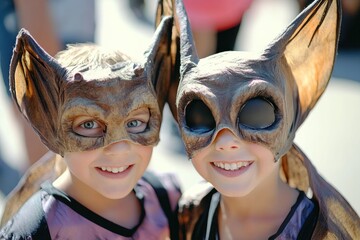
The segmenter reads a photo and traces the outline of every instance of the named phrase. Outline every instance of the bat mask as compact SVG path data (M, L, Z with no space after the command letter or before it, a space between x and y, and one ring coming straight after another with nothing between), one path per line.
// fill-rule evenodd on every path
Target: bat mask
M90 150L105 146L118 141L126 140L145 145L156 145L159 140L159 133L161 121L161 114L166 98L170 71L166 66L166 44L168 35L167 28L172 26L172 18L164 18L158 27L148 51L145 52L143 62L135 63L122 54L113 50L105 51L95 46L74 46L59 54L57 60L46 53L26 30L21 30L18 35L11 62L10 77L10 88L13 98L21 112L29 121L44 143L50 150L63 156L64 152L76 152ZM105 127L102 135L94 137L86 137L78 134L72 129L73 120L79 116L90 116ZM131 112L140 108L147 108L151 116L146 131L137 134L127 133L125 121Z
M332 71L336 50L339 32L339 20L338 9L335 2L327 1L318 1L296 18L281 36L277 39L263 52L258 54L236 51L219 53L198 60L185 12L179 10L178 15L181 35L181 67L180 72L181 78L177 95L178 119L187 152L190 157L198 150L209 145L220 131L225 128L246 141L259 143L264 145L272 151L276 160L283 156L291 147L296 131L311 110L326 87Z
M177 116L180 130L189 158L212 143L221 130L226 129L245 141L261 144L271 150L276 161L282 158L280 174L283 180L291 186L312 194L319 207L318 221L314 234L314 239L321 239L333 236L341 236L340 239L357 239L360 235L360 219L344 198L320 176L305 154L293 143L296 131L304 121L324 91L331 76L338 45L341 14L341 4L339 0L317 0L301 12L279 37L269 44L265 50L257 54L237 51L223 52L199 59L197 55L187 15L181 0L175 0L175 23L180 35L180 80L176 98Z

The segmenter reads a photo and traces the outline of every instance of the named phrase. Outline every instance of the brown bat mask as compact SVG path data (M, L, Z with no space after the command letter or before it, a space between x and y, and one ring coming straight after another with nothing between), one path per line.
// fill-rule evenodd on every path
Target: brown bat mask
M57 60L48 55L25 30L20 31L17 41L11 66L11 89L13 97L21 112L27 117L46 145L52 150L58 153L62 153L66 151L80 151L102 146L123 139L128 139L144 144L154 144L158 141L161 115L165 102L172 102L172 111L174 111L177 82L173 76L176 59L176 50L171 51L172 40L173 18L168 14L159 13L156 32L148 50L144 54L144 60L142 64L133 62L120 52L106 50L93 45L76 45L60 53ZM53 181L65 170L64 162L59 155L49 152L27 171L15 189L8 195L0 226L7 222L25 201L40 188L41 183L48 180ZM106 134L102 137L90 139L76 135L71 128L71 118L78 114L96 116L98 120L106 124ZM122 117L138 107L148 107L151 114L148 131L138 137L127 134L122 127Z
M298 15L279 37L272 42L264 51L258 54L236 51L219 53L201 59L197 56L188 19L182 1L175 0L175 22L180 34L180 80L176 100L178 122L189 159L198 151L210 145L221 130L227 129L240 138L247 141L261 144L271 150L276 161L281 158L281 176L289 185L307 192L312 189L314 198L319 204L318 224L314 234L316 240L338 235L342 239L357 239L360 235L360 219L343 197L319 175L309 160L293 142L297 130L304 121L324 91L331 76L337 49L339 35L341 12L340 0L317 0Z
M59 55L59 61L53 58L42 49L26 30L21 30L18 35L11 63L10 78L10 88L14 99L23 115L28 119L47 147L54 152L62 155L66 152L83 151L99 148L120 140L128 140L144 145L154 145L158 143L161 120L161 114L167 94L170 70L165 66L169 58L164 57L168 50L165 43L168 37L167 29L172 26L172 18L164 18L159 26L149 49L144 55L143 63L134 63L116 51L101 52L98 47L91 47L73 48ZM147 129L143 133L131 134L126 131L124 122L129 113L141 107L148 108L151 115ZM91 116L101 123L104 130L101 135L94 137L81 136L72 130L72 123L76 116ZM92 64L91 58L104 58L102 64Z
M318 1L300 14L279 38L274 41L263 53L257 54L236 51L220 53L201 59L197 57L189 26L184 12L179 10L178 14L181 36L181 80L178 91L177 102L179 123L189 156L210 144L219 131L226 128L239 137L251 142L262 143L272 151L276 160L284 155L291 147L296 131L315 104L327 85L333 68L339 31L339 25L340 13L335 1Z

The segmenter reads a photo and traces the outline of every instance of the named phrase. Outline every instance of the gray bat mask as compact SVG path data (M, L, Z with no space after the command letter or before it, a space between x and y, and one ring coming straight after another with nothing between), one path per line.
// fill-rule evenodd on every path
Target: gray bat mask
M330 78L336 53L339 33L339 18L336 14L338 10L336 4L330 1L314 4L299 15L278 38L261 53L257 54L246 52L234 51L219 53L200 59L197 56L188 21L181 2L177 1L179 11L177 11L181 45L181 59L180 80L176 103L178 111L178 119L187 152L190 157L198 150L208 146L222 129L228 129L237 136L247 141L263 144L272 151L276 160L281 157L291 148L297 130L324 91Z
M275 161L282 158L280 174L281 178L291 186L312 194L319 207L317 222L313 235L313 239L329 239L336 235L341 239L356 239L360 237L360 218L343 197L327 182L321 177L305 154L293 142L297 130L311 111L326 88L331 76L337 50L341 15L341 0L317 0L301 12L282 34L258 54L238 51L232 51L215 54L201 59L197 56L187 15L181 0L175 0L175 24L180 40L180 79L176 98L177 118L182 136L189 158L212 143L221 130L227 129L241 139L263 145L272 151ZM186 216L181 221L190 221L197 218ZM169 6L171 1L165 1ZM196 212L195 208L190 211Z

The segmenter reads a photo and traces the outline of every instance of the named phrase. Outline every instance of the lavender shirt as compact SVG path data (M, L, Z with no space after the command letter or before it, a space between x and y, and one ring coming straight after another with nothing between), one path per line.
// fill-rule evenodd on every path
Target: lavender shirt
M315 209L314 203L306 196L304 192L299 191L299 195L295 204L292 206L290 211L285 219L276 233L268 239L287 240L298 239L299 234L304 226L307 219L308 219ZM220 198L218 192L215 192L212 196L208 218L208 221L210 216L212 220L215 224L208 225L204 232L208 234L210 239L219 239L218 223L217 219L218 209ZM216 207L216 210L211 213L212 206Z
M306 196L304 192L300 192L300 193L296 202L292 207L289 213L284 221L280 227L277 234L276 234L269 239L281 240L298 239L298 236L306 220L310 215L314 209L314 203Z
M75 200L56 189L49 184L44 190L42 197L42 204L45 212L45 216L50 232L52 239L112 239L116 240L131 239L142 239L155 240L162 239L169 235L167 218L162 210L154 190L148 183L140 179L134 190L142 206L142 215L137 226L131 229L128 229L105 219L86 208ZM171 203L172 209L175 209L178 200L180 196L179 186L173 175L168 174L164 174L158 176L168 192L169 198Z

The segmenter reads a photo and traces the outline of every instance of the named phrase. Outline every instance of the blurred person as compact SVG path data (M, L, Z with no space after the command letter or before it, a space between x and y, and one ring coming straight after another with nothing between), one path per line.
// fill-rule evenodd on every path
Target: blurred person
M95 34L95 0L87 0L38 0L34 1L22 0L2 0L0 3L0 32L1 36L0 43L0 60L3 80L7 94L10 96L9 87L9 65L12 52L18 30L23 27L31 31L33 35L48 53L53 56L61 50L65 49L66 44L73 43L90 42L94 42ZM28 166L33 163L46 153L47 149L27 122L19 115L18 111L12 111L18 121L19 126L23 132L23 139L25 143Z
M226 0L222 1L212 0L199 0L195 1L189 0L184 0L184 3L191 25L197 52L200 58L216 53L234 50L237 37L241 24L243 16L246 11L252 4L253 0L244 0L240 1L234 0Z

